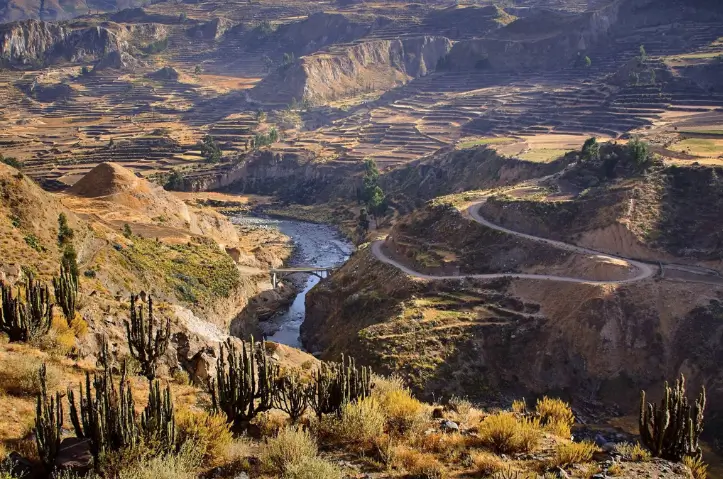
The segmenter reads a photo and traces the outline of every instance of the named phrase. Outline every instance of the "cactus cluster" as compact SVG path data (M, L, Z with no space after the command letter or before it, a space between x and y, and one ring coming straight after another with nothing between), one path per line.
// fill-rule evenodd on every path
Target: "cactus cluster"
M357 368L353 358L342 356L342 361L338 363L323 363L314 373L309 393L309 401L312 408L320 419L323 414L340 413L344 405L350 402L365 398L371 394L371 370L365 367Z
M274 395L279 369L269 358L264 343L258 349L252 337L251 342L243 342L240 352L231 340L227 341L226 346L222 345L217 370L216 379L211 381L210 387L213 407L215 411L224 413L235 428L242 428L257 415L272 408L274 404Z
M114 377L111 370L107 343L103 343L101 358L104 368L101 375L93 375L92 382L90 373L86 373L86 383L85 392L80 385L80 411L77 406L73 389L68 389L68 397L70 408L70 416L77 438L89 438L91 451L97 465L99 456L106 451L118 450L135 445L139 438L139 431L136 418L135 406L130 386L127 381L125 364L122 365L120 378L117 389L114 383Z
M651 452L653 456L675 461L680 461L687 456L697 459L702 458L702 451L698 443L699 437L702 431L704 408L707 400L704 387L695 402L691 405L686 397L685 386L685 379L682 374L672 389L666 381L664 388L664 394L660 404L646 403L645 390L641 392L639 428L642 442Z
M60 268L59 276L53 278L53 284L55 295L55 300L60 306L68 322L72 321L75 315L78 289L78 277L62 261Z
M62 404L60 393L56 392L55 397L48 397L47 391L46 366L44 363L40 369L39 374L41 390L37 397L36 410L35 433L36 442L40 458L47 470L52 469L60 447L64 414Z
M161 324L156 327L154 315L152 298L148 296L148 317L145 318L142 306L136 306L137 295L131 295L130 320L125 322L127 337L131 355L141 364L141 373L150 380L155 378L158 359L164 354L168 346L170 337L170 319L166 320L165 325Z
M158 444L167 451L171 450L175 444L176 433L173 401L171 395L170 386L166 386L165 390L161 390L160 381L153 381L150 386L148 403L141 416L141 427L146 438Z
M294 424L303 415L307 408L309 396L309 388L302 380L299 373L295 371L277 379L275 387L274 396L274 406L288 414Z
M31 275L23 285L23 290L18 288L14 297L11 286L0 282L0 331L5 332L11 341L22 341L27 342L33 338L47 333L51 327L53 306L50 299L50 295L48 287L35 281Z

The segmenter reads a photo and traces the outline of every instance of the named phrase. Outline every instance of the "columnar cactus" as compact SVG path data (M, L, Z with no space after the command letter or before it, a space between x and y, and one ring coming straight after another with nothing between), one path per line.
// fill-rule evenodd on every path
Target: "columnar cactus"
M122 366L118 389L114 385L114 378L111 371L107 344L104 342L101 359L105 368L101 376L93 375L92 384L90 374L86 372L86 387L84 392L81 384L80 389L80 415L76 404L74 392L69 388L68 393L68 398L70 406L70 417L77 437L89 439L92 453L97 467L99 457L103 452L112 451L134 446L138 442L139 434L131 388L127 381L125 362Z
M39 373L41 390L37 397L35 428L35 434L37 447L39 456L47 470L52 469L60 447L64 414L60 393L56 392L55 397L48 398L46 376L46 365L42 364Z
M22 341L26 342L33 338L47 333L51 327L53 306L50 301L50 295L47 286L38 283L30 276L24 286L24 294L18 289L13 297L12 288L4 283L0 283L0 331L7 333L11 341Z
M161 324L154 331L155 319L153 313L152 297L148 296L148 319L144 317L142 306L135 307L137 296L131 294L130 321L125 322L127 337L131 354L141 364L141 373L150 380L155 378L158 359L164 354L168 346L170 337L170 319L166 320L165 325Z
M234 428L241 429L258 414L272 408L275 384L278 376L278 366L272 363L266 352L265 342L258 349L252 337L251 342L243 342L240 352L230 339L221 349L216 378L210 385L214 410L224 412L229 422L233 423Z
M56 303L59 304L66 318L69 322L73 320L75 315L78 290L78 278L68 269L64 263L61 263L59 277L53 278L53 283Z
M338 363L323 363L313 374L313 379L309 391L309 402L319 418L324 414L336 413L340 414L344 405L350 402L365 398L371 394L371 370L365 367L357 368L353 359L342 356L342 361Z
M308 405L308 396L307 385L302 382L301 378L297 371L278 379L276 385L274 393L274 406L288 414L294 423L301 417L306 410Z
M150 385L148 403L141 416L141 427L146 437L155 441L162 445L166 450L170 450L175 444L175 425L174 408L171 393L170 386L166 386L165 390L161 392L160 381L153 381Z
M645 391L641 391L639 428L642 441L651 452L653 456L675 461L680 461L686 456L701 458L702 452L698 442L702 429L703 417L706 400L704 387L694 404L690 405L685 393L685 379L682 374L671 389L666 381L664 387L664 395L659 406L646 402Z

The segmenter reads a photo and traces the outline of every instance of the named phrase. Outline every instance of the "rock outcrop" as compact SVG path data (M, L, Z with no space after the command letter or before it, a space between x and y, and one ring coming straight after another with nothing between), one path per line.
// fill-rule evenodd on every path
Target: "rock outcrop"
M187 31L187 35L193 38L209 40L217 40L223 36L225 32L233 26L233 23L229 20L221 18L215 18L210 21L193 26Z
M128 27L112 23L105 23L95 26L68 24L59 24L34 20L30 20L0 26L0 58L3 63L10 66L37 65L45 65L68 61L77 61L98 60L106 57L112 52L128 52L133 42L143 38L157 39L165 36L165 27L156 25L136 25Z
M252 98L257 101L276 103L289 103L294 99L312 104L319 104L327 101L339 99L370 91L387 90L434 71L439 61L446 56L452 47L452 42L445 37L431 36L409 38L392 40L376 40L347 46L331 52L322 52L302 58L292 64L282 67L260 83L252 93Z

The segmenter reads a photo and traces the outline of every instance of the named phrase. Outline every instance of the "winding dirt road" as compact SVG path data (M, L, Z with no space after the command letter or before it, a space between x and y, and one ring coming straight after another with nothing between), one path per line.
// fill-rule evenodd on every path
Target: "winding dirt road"
M473 220L489 228L533 241L580 254L597 256L610 259L623 260L636 268L638 272L634 277L618 280L611 280L601 281L570 277L550 275L506 273L460 275L455 276L429 275L415 271L393 259L385 255L382 249L383 241L374 241L371 246L373 254L378 260L395 267L407 274L417 278L429 280L491 279L508 278L545 280L576 283L597 284L621 284L639 281L649 278L655 273L655 268L649 264L623 257L612 255L566 243L522 233L505 228L495 224L482 217L479 210L484 201L469 206L467 212Z

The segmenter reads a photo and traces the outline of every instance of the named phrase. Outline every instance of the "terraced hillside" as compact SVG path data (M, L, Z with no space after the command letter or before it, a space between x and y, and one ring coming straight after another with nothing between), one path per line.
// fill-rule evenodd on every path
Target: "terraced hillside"
M692 6L676 1L617 0L588 2L523 2L514 7L455 5L446 3L286 2L266 0L261 2L197 3L161 2L108 14L91 15L51 28L51 24L19 24L5 31L8 48L6 68L0 72L0 143L4 155L23 160L26 172L49 188L62 189L101 162L112 161L128 166L143 175L162 181L174 170L183 176L212 177L244 161L253 150L269 149L276 154L299 154L331 167L353 168L369 156L383 169L396 167L458 144L498 144L502 153L548 161L582 143L586 137L621 138L633 133L646 135L680 161L702 157L716 159L717 142L702 147L676 134L676 127L714 128L723 97L717 82L718 55L723 54L721 11L705 1ZM103 47L91 52L52 36L56 30L86 42L90 26L110 33ZM221 153L220 164L201 144L210 135ZM535 52L532 64L523 53L501 58L511 45L523 52Z

